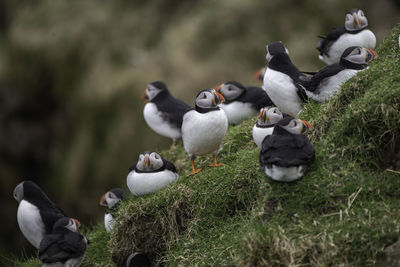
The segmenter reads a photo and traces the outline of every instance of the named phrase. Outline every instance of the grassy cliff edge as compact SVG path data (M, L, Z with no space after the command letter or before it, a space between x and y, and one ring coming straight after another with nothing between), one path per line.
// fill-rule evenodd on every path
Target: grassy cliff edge
M300 117L311 122L315 128L308 134L316 149L316 159L310 170L300 181L288 184L275 182L267 178L260 170L258 160L258 151L250 136L255 117L228 130L219 159L225 166L217 168L207 168L212 156L200 157L196 165L205 169L194 177L190 175L190 162L181 144L160 153L174 163L180 172L180 178L176 183L153 195L139 198L131 197L121 205L116 229L109 236L100 224L86 234L91 241L83 266L121 265L132 251L144 251L157 263L161 262L170 266L236 265L241 266L333 265L358 266L374 265L383 255L384 248L396 241L399 236L400 204L400 70L398 38L400 27L396 27L377 49L379 58L372 62L369 68L347 82L332 100L327 104L308 103ZM37 260L15 264L18 266L41 266Z

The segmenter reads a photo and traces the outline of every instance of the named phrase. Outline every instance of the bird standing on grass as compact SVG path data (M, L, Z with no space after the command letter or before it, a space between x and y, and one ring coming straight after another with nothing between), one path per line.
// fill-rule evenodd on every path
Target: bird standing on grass
M216 162L216 157L221 147L221 143L228 129L228 120L224 111L217 106L224 101L224 97L214 89L207 89L199 92L195 101L195 108L184 114L182 126L182 136L184 147L191 160L192 166L192 174L198 173L201 169L196 169L194 162L196 156L209 153L213 153L213 162L210 166L212 167L224 165Z
M292 63L288 54L288 51L280 41L274 42L267 45L267 50L268 52L266 57L268 62L268 66L264 76L263 87L272 101L279 109L281 111L295 117L301 111L303 103L308 100L308 98L304 88L297 84L307 77L298 70L296 66Z
M261 148L261 146L262 142L267 135L271 135L273 131L274 127L279 121L283 119L284 115L281 113L277 107L266 107L262 109L261 110L258 119L252 130L252 133L253 139L259 149Z
M344 26L340 26L333 29L326 37L320 36L323 39L319 41L317 49L320 53L319 58L328 65L338 63L345 49L351 46L359 46L371 49L374 49L376 45L376 38L373 32L368 29L368 21L362 10L357 8L353 8L346 13L345 22Z
M289 116L278 122L274 128L272 135L266 136L262 143L262 147L259 156L260 167L265 174L274 180L288 182L296 180L301 178L314 160L314 147L306 136L302 135L301 133L311 126L308 122L299 120Z
M131 193L136 196L147 195L145 194L153 193L162 189L167 186L171 183L175 181L179 176L174 165L170 162L160 156L157 152L146 151L139 155L139 160L130 169L130 171L127 177L127 185Z
M109 232L114 228L115 222L115 217L113 213L115 213L118 207L120 202L125 198L126 194L126 193L123 189L119 188L114 188L103 194L100 200L100 205L105 206L108 208L105 214L104 219L105 227L107 232Z
M215 88L214 89L224 97L225 101L219 105L225 112L228 119L228 123L232 125L237 124L246 119L256 114L260 109L264 107L273 105L272 101L271 101L266 93L262 88L251 86L246 87L239 83L235 81L229 81L222 84Z
M24 236L34 247L39 248L40 243L44 235L51 232L56 221L61 218L65 217L64 213L52 202L36 183L26 180L17 185L14 190L14 197L19 203L17 214L17 218L18 224Z
M45 235L40 244L38 256L44 267L56 267L60 266L71 267L79 267L87 248L88 240L81 234L77 232L80 225L79 221L66 217L62 217L54 225L52 233Z
M190 109L190 106L180 100L173 97L170 93L165 83L158 81L148 84L142 96L143 101L148 101L144 108L143 114L146 122L152 130L161 135L172 139L174 143L181 137L181 129L183 116L186 111Z
M301 84L306 90L308 97L316 101L321 102L328 100L340 89L341 85L362 70L366 69L368 67L367 63L378 56L376 52L370 49L357 46L353 46L347 48L343 53L340 59L340 63L338 63L327 66L315 74L307 81L303 81Z

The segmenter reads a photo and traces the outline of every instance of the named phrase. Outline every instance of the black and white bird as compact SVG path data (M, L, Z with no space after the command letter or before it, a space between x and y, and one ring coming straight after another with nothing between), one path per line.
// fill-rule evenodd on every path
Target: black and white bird
M301 121L290 116L287 116L276 124L272 135L266 136L262 143L262 147L259 156L260 167L265 174L274 180L288 182L296 180L301 178L314 160L314 147L306 136L301 134L302 132L306 130L308 123Z
M66 217L58 219L54 225L52 233L45 235L40 244L38 255L43 267L56 267L60 266L71 267L78 267L83 259L87 248L88 240L81 234L77 232L80 225L79 221Z
M284 116L277 107L266 107L261 109L258 119L252 130L252 133L253 139L259 149L261 146L262 142L267 135L271 135L273 131L274 127L279 121L283 119Z
M196 169L194 162L196 156L211 153L213 153L213 164L209 165L212 167L224 165L216 163L216 156L221 147L221 143L224 138L228 128L228 119L223 109L219 108L219 104L225 101L223 96L214 89L207 89L199 92L195 101L195 108L184 114L182 126L182 138L184 147L191 160L192 166L192 174L198 173L201 169Z
M129 173L127 177L127 185L130 191L133 195L138 196L149 194L160 190L177 180L179 176L174 164L163 158L156 152L146 151L139 155L139 160L130 168Z
M327 66L315 74L307 81L300 82L306 90L308 97L316 101L321 102L328 100L340 89L341 85L359 72L367 68L367 63L378 56L376 52L370 49L357 46L353 46L347 48L342 55L339 63L334 64Z
M226 101L218 106L223 109L228 119L228 124L235 125L246 119L255 115L260 109L264 107L273 105L272 101L271 101L266 93L262 88L251 86L244 86L238 82L234 81L229 81L220 85L214 89L222 95Z
M104 221L105 227L107 232L109 232L114 228L115 222L115 212L116 212L121 201L125 198L126 194L125 190L124 190L120 188L114 188L102 195L102 196L99 204L108 208L104 216Z
M54 223L59 219L65 216L63 212L52 202L36 183L26 180L17 185L14 190L14 197L19 203L17 214L17 220L22 233L25 237L34 247L38 248L41 241L44 235L48 234L52 231Z
M134 252L136 253L132 253L128 258L126 262L126 267L150 267L151 265L150 261L146 254L142 252Z
M146 89L143 93L142 98L144 102L148 101L144 108L143 114L146 122L152 130L161 135L172 139L174 143L181 137L181 128L183 115L190 107L189 105L171 95L165 83L159 81L155 81L147 85Z
M333 29L326 37L320 36L322 38L319 42L317 49L320 53L319 58L324 62L329 65L339 62L341 56L346 48L352 46L359 46L371 49L374 49L376 45L376 38L373 32L368 29L368 21L363 11L357 8L353 8L346 13L344 26L340 26Z
M267 45L267 56L266 56L268 63L267 69L264 76L263 84L263 88L267 93L272 102L278 107L280 111L288 114L294 117L301 111L303 103L308 99L307 95L303 87L302 87L297 84L307 77L298 70L296 66L292 63L288 54L288 50L284 46L282 42L278 41Z

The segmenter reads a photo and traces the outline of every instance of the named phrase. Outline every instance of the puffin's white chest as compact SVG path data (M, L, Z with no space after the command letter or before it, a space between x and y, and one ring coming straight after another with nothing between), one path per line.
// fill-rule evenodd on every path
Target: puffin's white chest
M267 135L271 135L273 131L274 127L266 127L268 128L257 127L257 125L254 125L252 132L253 139L259 149L261 148L262 144L262 142Z
M29 201L22 200L19 205L17 213L17 220L20 228L22 232L27 239L34 247L39 248L40 243L45 233L45 226L42 220L39 209L35 206L28 202Z
M158 191L167 186L171 183L175 181L179 176L178 174L173 172L169 170L165 170L157 172L142 173L138 173L133 170L128 174L127 179L127 185L133 195L138 196L144 195Z
M358 73L361 70L346 69L341 71L335 75L322 80L322 81L316 90L315 93L307 91L306 91L309 98L319 102L323 102L330 99L337 91L341 88L342 84Z
M233 102L228 104L222 104L218 105L224 110L226 115L228 119L228 123L231 124L237 124L246 119L253 116L253 115L257 114L258 110L254 109L251 103L247 103L236 101Z
M265 90L272 101L281 111L290 115L294 117L301 111L302 107L302 102L297 93L297 89L292 80L289 76L283 73L268 68L264 76L263 89Z
M213 152L218 150L223 139L224 138L228 128L228 120L223 109L216 110L205 113L200 113L194 110L192 110L186 113L183 118L182 131L182 136L184 147L190 156L193 155L201 155Z
M328 56L325 55L321 56L320 54L319 58L327 64L329 65L340 62L340 58L343 53L345 49L351 46L359 46L371 49L374 49L376 45L376 38L372 31L366 29L356 34L345 33L340 36L330 47L328 52Z
M181 132L180 128L170 123L162 116L162 112L160 112L155 104L150 102L145 105L143 113L144 114L144 118L146 122L152 130L153 130L160 135L168 137L174 140L179 139L181 136Z
M270 166L272 167L265 167L264 170L265 174L275 181L289 182L294 181L301 178L304 174L308 166L304 165L295 166L287 167L282 167L274 165Z
M104 222L106 231L109 232L114 228L115 223L115 219L113 215L109 213L105 213L104 218Z

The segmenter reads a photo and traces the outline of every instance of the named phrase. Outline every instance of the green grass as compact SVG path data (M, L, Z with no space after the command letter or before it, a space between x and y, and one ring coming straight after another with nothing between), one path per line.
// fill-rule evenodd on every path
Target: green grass
M209 265L228 266L296 266L301 265L326 266L331 265L354 266L373 266L383 255L384 248L394 242L399 237L400 207L400 157L400 73L399 50L397 40L400 30L398 26L383 42L377 50L380 57L370 64L369 68L347 82L339 94L327 104L308 103L300 117L311 122L315 128L308 134L315 147L316 159L309 172L299 181L292 183L278 183L267 178L259 168L258 151L251 137L251 129L254 123L254 117L237 126L230 128L224 142L224 148L217 158L226 165L216 168L206 167L211 161L211 155L196 159L196 167L204 167L203 172L190 176L190 163L182 144L160 153L175 163L180 173L180 179L166 189L149 196L139 198L131 197L121 205L115 230L109 236L100 224L87 234L91 242L83 266L120 265L134 251L144 251L157 263L163 263L169 266L205 266ZM16 266L33 266L30 261Z

